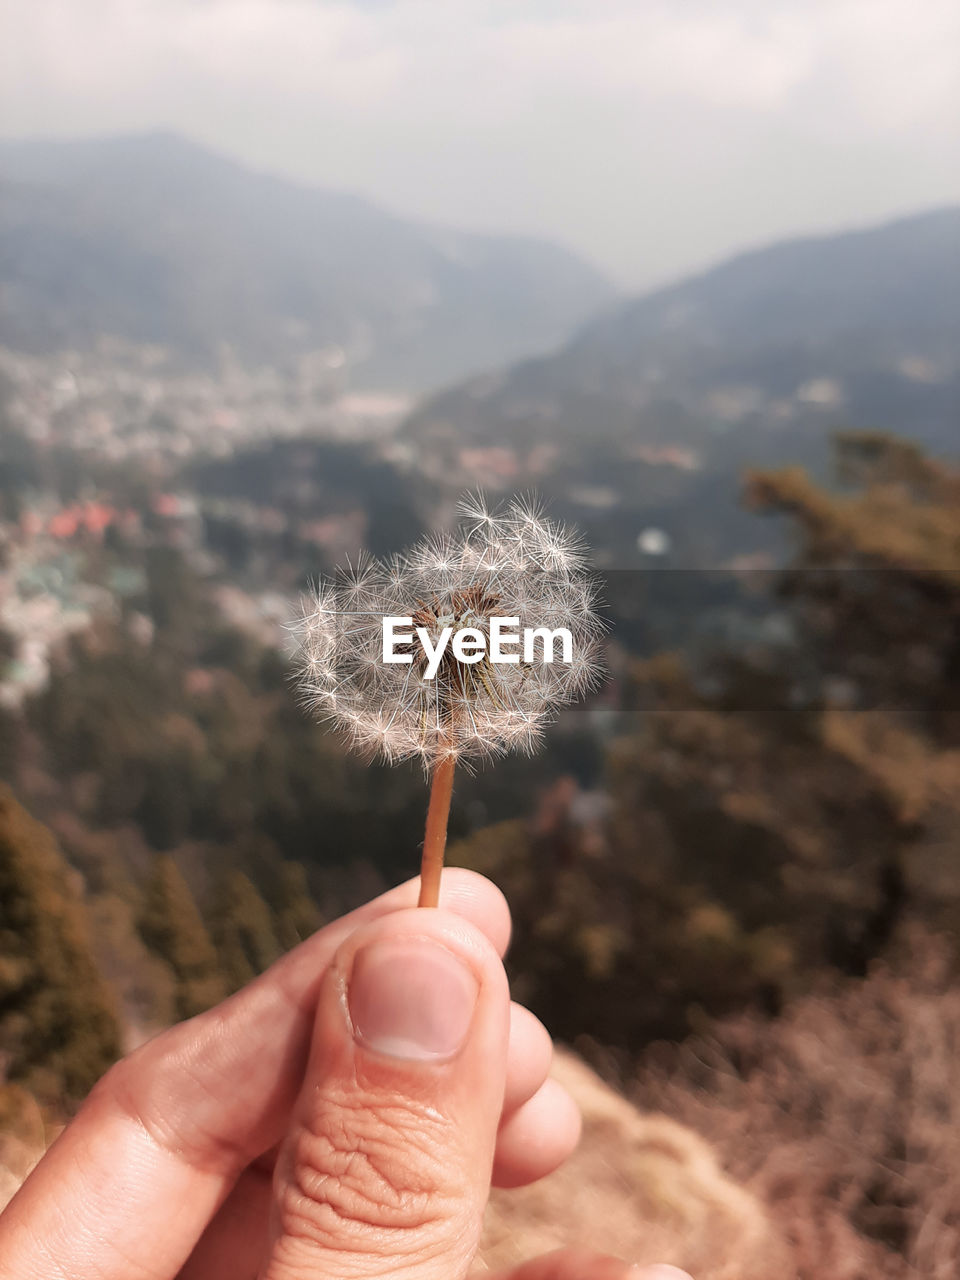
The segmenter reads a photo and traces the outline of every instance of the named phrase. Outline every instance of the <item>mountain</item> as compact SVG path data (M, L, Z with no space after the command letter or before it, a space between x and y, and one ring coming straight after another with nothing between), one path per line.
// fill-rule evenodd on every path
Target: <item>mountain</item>
M585 326L555 353L467 381L422 403L405 425L407 440L458 479L458 463L494 446L508 454L497 463L506 472L512 457L518 475L566 501L584 525L591 525L591 507L603 506L605 528L622 515L621 554L647 522L660 525L695 558L704 559L748 536L748 522L736 514L735 494L743 466L799 460L823 468L828 438L838 428L888 429L905 434L940 452L955 452L960 441L960 209L943 209L866 230L786 242L745 254L677 284L618 304Z
M576 346L600 346L617 340L632 344L674 332L702 345L803 343L813 348L860 340L873 348L884 341L895 355L903 343L932 344L936 352L955 352L960 313L960 208L948 208L909 217L868 229L792 240L740 255L690 279L618 306L581 333Z
M248 362L272 362L324 348L335 362L344 357L354 385L433 386L554 346L614 295L601 274L564 249L535 239L469 234L405 220L352 195L306 187L249 170L174 135L158 134L97 141L0 141L0 343L36 351L91 344L100 334L165 345L193 360L209 361L226 346Z

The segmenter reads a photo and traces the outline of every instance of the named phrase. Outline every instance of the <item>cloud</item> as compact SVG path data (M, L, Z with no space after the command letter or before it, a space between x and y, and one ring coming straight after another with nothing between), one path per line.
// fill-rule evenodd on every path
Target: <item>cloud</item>
M497 0L367 0L359 4L315 0L0 0L0 118L6 133L112 132L156 126L177 127L254 161L307 179L358 188L412 212L463 224L549 231L638 278L805 224L877 215L885 209L960 197L960 177L948 162L960 142L959 10L953 0ZM720 186L738 178L752 187L735 197ZM646 247L657 236L658 262Z

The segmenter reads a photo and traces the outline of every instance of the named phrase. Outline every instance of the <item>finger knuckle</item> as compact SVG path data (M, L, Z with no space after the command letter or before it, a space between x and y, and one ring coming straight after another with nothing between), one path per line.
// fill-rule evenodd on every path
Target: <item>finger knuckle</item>
M218 1106L196 1065L189 1056L161 1055L148 1045L111 1066L89 1095L85 1107L106 1117L119 1116L143 1133L155 1147L196 1168L240 1168L249 1157L242 1143L237 1142L217 1119Z
M279 1201L281 1236L292 1244L332 1250L339 1254L382 1255L395 1261L445 1247L462 1233L464 1206L469 1202L465 1178L455 1172L463 1163L450 1159L456 1136L451 1123L430 1108L405 1101L388 1105L353 1099L324 1099L300 1125L291 1140Z

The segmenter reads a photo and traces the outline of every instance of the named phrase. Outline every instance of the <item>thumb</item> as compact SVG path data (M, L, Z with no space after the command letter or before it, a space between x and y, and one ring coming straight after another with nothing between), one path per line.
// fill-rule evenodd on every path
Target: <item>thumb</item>
M339 949L322 983L310 1059L291 1127L277 1161L271 1238L261 1280L365 1280L402 1274L406 1280L459 1280L467 1275L476 1247L489 1188L497 1128L503 1103L509 1021L509 991L501 961L486 937L463 919L443 911L415 909L395 912L356 931Z

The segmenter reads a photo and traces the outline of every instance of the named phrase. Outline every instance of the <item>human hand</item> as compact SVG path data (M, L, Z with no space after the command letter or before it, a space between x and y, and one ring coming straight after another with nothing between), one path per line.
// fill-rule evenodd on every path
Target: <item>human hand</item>
M473 1262L491 1181L512 1187L541 1177L567 1158L580 1135L577 1106L548 1073L552 1048L546 1029L526 1009L511 1003L501 958L511 927L505 900L491 883L466 871L446 871L439 911L416 910L417 881L410 882L319 931L225 1003L159 1035L109 1071L0 1217L0 1272L6 1280L381 1280L464 1280ZM497 1280L684 1280L672 1267L641 1271L592 1253L566 1250L500 1275Z

